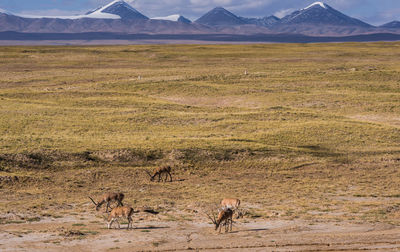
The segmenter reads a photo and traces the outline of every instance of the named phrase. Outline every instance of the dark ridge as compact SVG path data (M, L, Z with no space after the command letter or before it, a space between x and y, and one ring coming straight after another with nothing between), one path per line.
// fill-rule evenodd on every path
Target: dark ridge
M0 40L32 41L53 40L57 41L68 40L82 40L86 41L95 40L133 40L131 42L143 40L179 40L215 42L264 42L287 43L307 43L330 42L362 42L385 41L400 41L400 34L384 33L379 33L362 35L340 36L341 37L329 36L324 37L316 36L309 36L298 34L267 34L245 35L223 34L199 34L201 35L191 34L184 35L178 34L161 34L157 35L145 34L125 34L100 32L88 33L22 33L9 31L7 32L0 32Z

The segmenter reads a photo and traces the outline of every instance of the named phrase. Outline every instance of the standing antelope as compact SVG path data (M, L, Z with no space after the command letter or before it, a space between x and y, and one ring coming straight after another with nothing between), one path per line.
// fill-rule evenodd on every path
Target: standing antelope
M219 211L217 219L213 213L212 218L208 213L207 215L211 221L215 224L215 229L216 231L219 227L219 233L221 233L221 230L223 224L225 227L225 232L228 232L228 230L232 231L232 227L233 219L232 221L233 213L232 209L228 208L226 208Z
M239 208L240 204L240 200L239 199L231 198L226 198L222 200L221 200L220 204L223 209L231 209L235 212L237 213L237 219L240 219L238 218L243 217L243 215L242 210L241 212Z
M149 176L150 176L150 181L154 181L154 179L158 174L158 182L160 182L162 174L166 174L164 182L168 179L168 175L170 178L170 182L172 182L171 169L172 168L168 165L165 166L157 167L157 168L153 170L153 174L152 174L147 171L146 171Z
M124 194L122 193L107 193L103 195L97 203L90 197L89 197L91 200L96 206L96 210L98 211L103 204L106 203L107 203L106 208L106 213L108 213L108 208L110 207L110 203L113 202L117 202L117 207L119 206L123 206L123 204L122 202L124 198Z
M124 217L127 218L128 222L128 226L127 229L132 228L133 228L132 217L134 210L132 207L128 206L119 206L112 209L112 210L108 217L108 221L107 225L108 229L111 229L111 227L114 221L116 221L118 225L119 230L120 228L120 222L119 224L118 218Z

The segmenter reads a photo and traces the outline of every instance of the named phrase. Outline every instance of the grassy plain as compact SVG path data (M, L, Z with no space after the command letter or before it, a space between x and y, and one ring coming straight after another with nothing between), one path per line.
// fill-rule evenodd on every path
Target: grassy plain
M59 217L91 209L86 195L98 195L107 190L119 190L126 193L126 201L135 206L146 205L161 209L169 219L197 219L189 210L228 196L240 198L248 211L247 217L287 220L378 222L400 225L400 78L400 43L347 43L339 44L196 45L79 46L1 47L0 52L0 207L0 211ZM174 183L150 183L144 170L165 163L173 164ZM11 222L3 216L2 223Z

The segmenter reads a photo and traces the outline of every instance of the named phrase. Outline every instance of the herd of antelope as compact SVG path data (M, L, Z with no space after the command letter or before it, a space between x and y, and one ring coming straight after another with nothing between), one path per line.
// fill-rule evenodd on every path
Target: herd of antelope
M89 198L96 207L97 212L103 204L106 204L106 208L105 212L108 214L107 223L108 229L111 229L113 223L116 222L120 228L119 218L126 218L128 221L127 229L133 228L133 224L132 215L141 211L135 211L131 206L124 206L123 202L124 198L124 194L119 192L120 193L105 193L97 202L90 197ZM237 214L236 218L240 218L244 216L240 208L240 200L232 198L224 198L220 203L217 213L213 211L205 213L215 226L215 230L219 230L219 234L223 225L225 228L225 232L232 231L233 216ZM169 178L172 183L171 166L163 166L155 169L152 174L146 171L150 177L150 181L154 181L155 177L158 176L158 183L162 180L165 182ZM148 210L143 211L154 214L158 212ZM110 205L116 202L116 206L113 209ZM165 173L165 179L161 178ZM112 212L108 212L110 208Z

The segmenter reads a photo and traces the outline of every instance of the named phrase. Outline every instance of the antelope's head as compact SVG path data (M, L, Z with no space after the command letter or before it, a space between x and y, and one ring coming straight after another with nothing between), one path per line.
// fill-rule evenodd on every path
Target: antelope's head
M153 176L150 172L146 171L146 172L149 176L150 177L150 181L154 181L154 179L156 175L157 174L153 174Z
M221 212L218 213L218 218L217 215L213 212L209 213L205 213L207 216L212 222L215 226L215 230L217 230L220 225L221 221L220 214L221 216Z
M97 203L90 197L89 198L93 203L96 207L96 211L100 211L99 210L101 206L101 204Z

